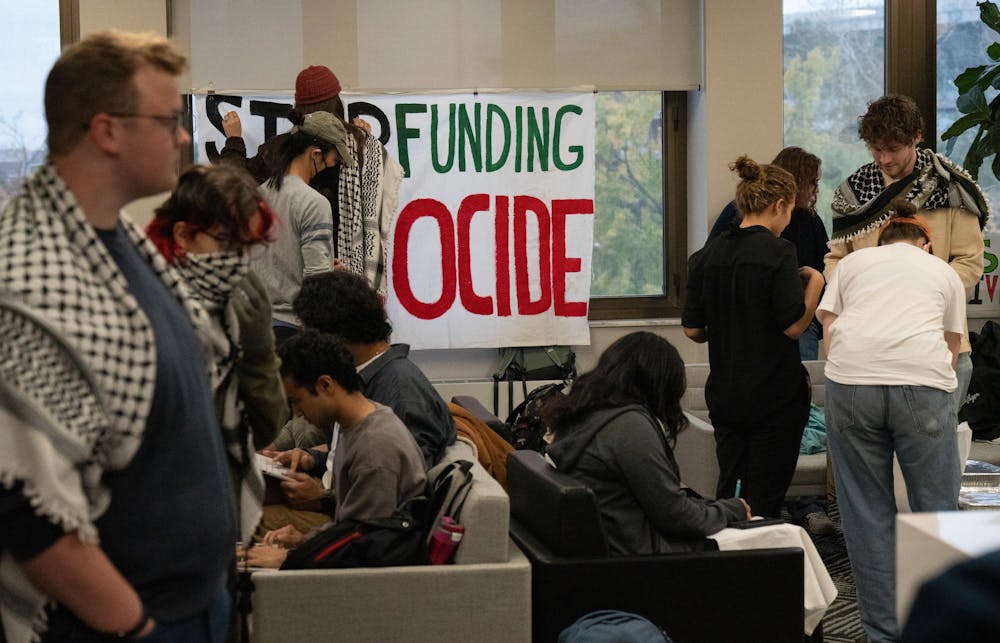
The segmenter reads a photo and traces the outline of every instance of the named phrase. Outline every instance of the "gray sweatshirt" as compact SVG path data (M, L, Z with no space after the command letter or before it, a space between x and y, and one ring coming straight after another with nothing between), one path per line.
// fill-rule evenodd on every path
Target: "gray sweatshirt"
M390 516L400 503L424 492L426 481L423 455L412 434L388 407L375 403L376 410L357 423L342 428L334 457L334 485L337 506L334 522L350 519L365 519L384 518Z
M707 548L703 537L723 529L729 522L746 519L746 510L738 499L711 501L687 496L681 489L679 472L672 450L668 449L662 427L642 406L633 405L594 412L576 427L557 436L546 452L560 470L585 483L594 491L612 555L622 555L699 550Z
M304 276L332 270L333 250L332 230L333 226L331 207L326 199L297 176L290 174L284 177L280 192L270 188L267 181L261 184L261 190L277 217L273 242L264 247L260 254L254 254L251 266L261 279L271 300L274 319L287 323L299 325L292 311L292 303L300 289Z

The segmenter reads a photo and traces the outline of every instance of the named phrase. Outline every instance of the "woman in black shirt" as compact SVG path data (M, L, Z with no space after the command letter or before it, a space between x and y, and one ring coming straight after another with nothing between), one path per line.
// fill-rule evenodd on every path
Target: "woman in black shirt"
M787 171L772 165L759 165L744 155L730 166L742 178L735 198L744 217L739 227L730 228L690 258L687 300L682 321L686 335L695 342L709 342L710 375L706 385L706 399L715 433L720 470L717 497L734 496L737 481L741 481L744 496L758 515L777 516L796 464L801 435L809 410L809 387L806 372L800 363L797 341L812 321L824 283L820 273L807 265L799 268L795 245L779 236L791 219L797 191L796 181Z

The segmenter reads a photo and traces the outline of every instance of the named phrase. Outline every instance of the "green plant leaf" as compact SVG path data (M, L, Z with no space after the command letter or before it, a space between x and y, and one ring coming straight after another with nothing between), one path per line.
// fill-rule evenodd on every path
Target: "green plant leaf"
M948 141L960 135L972 127L982 124L985 120L982 114L978 113L963 115L951 125L941 136L941 140ZM953 147L953 141L948 144ZM952 150L949 146L948 154Z
M964 114L974 114L981 111L984 115L988 112L988 107L986 101L984 91L982 87L975 85L966 92L959 95L956 101L956 105L959 111Z
M968 68L957 76L954 82L960 94L967 92L970 88L976 84L988 67L987 65Z
M1000 148L1000 128L996 128L994 121L990 121L983 124L984 130L984 134L981 138L980 148L980 152L984 158L996 153Z
M987 47L987 53L992 60L996 61L1000 61L1000 43L996 42Z
M975 83L975 86L977 86L985 91L990 88L990 86L998 82L997 78L1000 78L1000 64L997 65L987 66L988 71L982 74ZM1000 43L996 43L1000 48Z
M1000 32L1000 10L994 2L988 1L976 3L980 10L980 15L981 21L995 31Z
M1000 154L995 154L991 167L992 172L996 178L1000 179Z
M945 156L951 157L953 151L958 138L952 138L947 140L945 148Z
M970 146L963 162L963 166L970 174L974 180L978 180L979 171L985 156L983 149L984 137L983 138L984 130L982 127L977 133L974 141Z

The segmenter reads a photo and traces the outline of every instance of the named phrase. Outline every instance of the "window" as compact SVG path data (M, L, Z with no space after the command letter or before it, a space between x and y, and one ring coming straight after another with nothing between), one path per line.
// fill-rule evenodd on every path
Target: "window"
M595 173L595 238L593 258L592 296L663 295L663 208L662 101L660 92L608 92L597 95L597 131Z
M992 63L986 52L986 48L997 40L1000 36L981 22L979 9L975 4L958 0L937 0L937 28L936 123L937 149L945 152L947 144L940 140L940 135L961 116L955 104L958 93L953 80L967 68ZM980 169L978 182L992 204L1000 203L1000 183L991 170L992 158L987 158ZM956 139L952 150L947 156L961 165L978 128L974 128L967 131ZM988 95L987 101L993 97Z
M816 208L830 230L830 205L835 187L856 168L872 160L857 133L857 117L865 111L867 103L885 93L885 2L869 0L842 0L838 2L814 0L784 0L784 145L799 146L819 156L823 163L821 185Z
M655 317L678 313L680 274L686 265L685 228L679 224L685 217L682 186L684 181L683 112L686 96L682 92L630 91L600 92L597 97L597 116L595 184L595 212L590 317L594 319Z
M55 2L6 2L3 9L5 18L0 26L0 59L7 61L3 83L0 87L0 208L18 189L23 181L46 157L45 140L46 130L42 97L44 82L50 68L60 52L60 5Z

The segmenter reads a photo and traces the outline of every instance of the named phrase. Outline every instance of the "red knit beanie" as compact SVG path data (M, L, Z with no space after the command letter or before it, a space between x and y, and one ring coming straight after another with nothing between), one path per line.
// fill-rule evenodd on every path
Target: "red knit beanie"
M314 65L306 68L299 73L296 80L295 97L295 105L310 105L336 97L341 92L341 85L334 73L327 67Z

